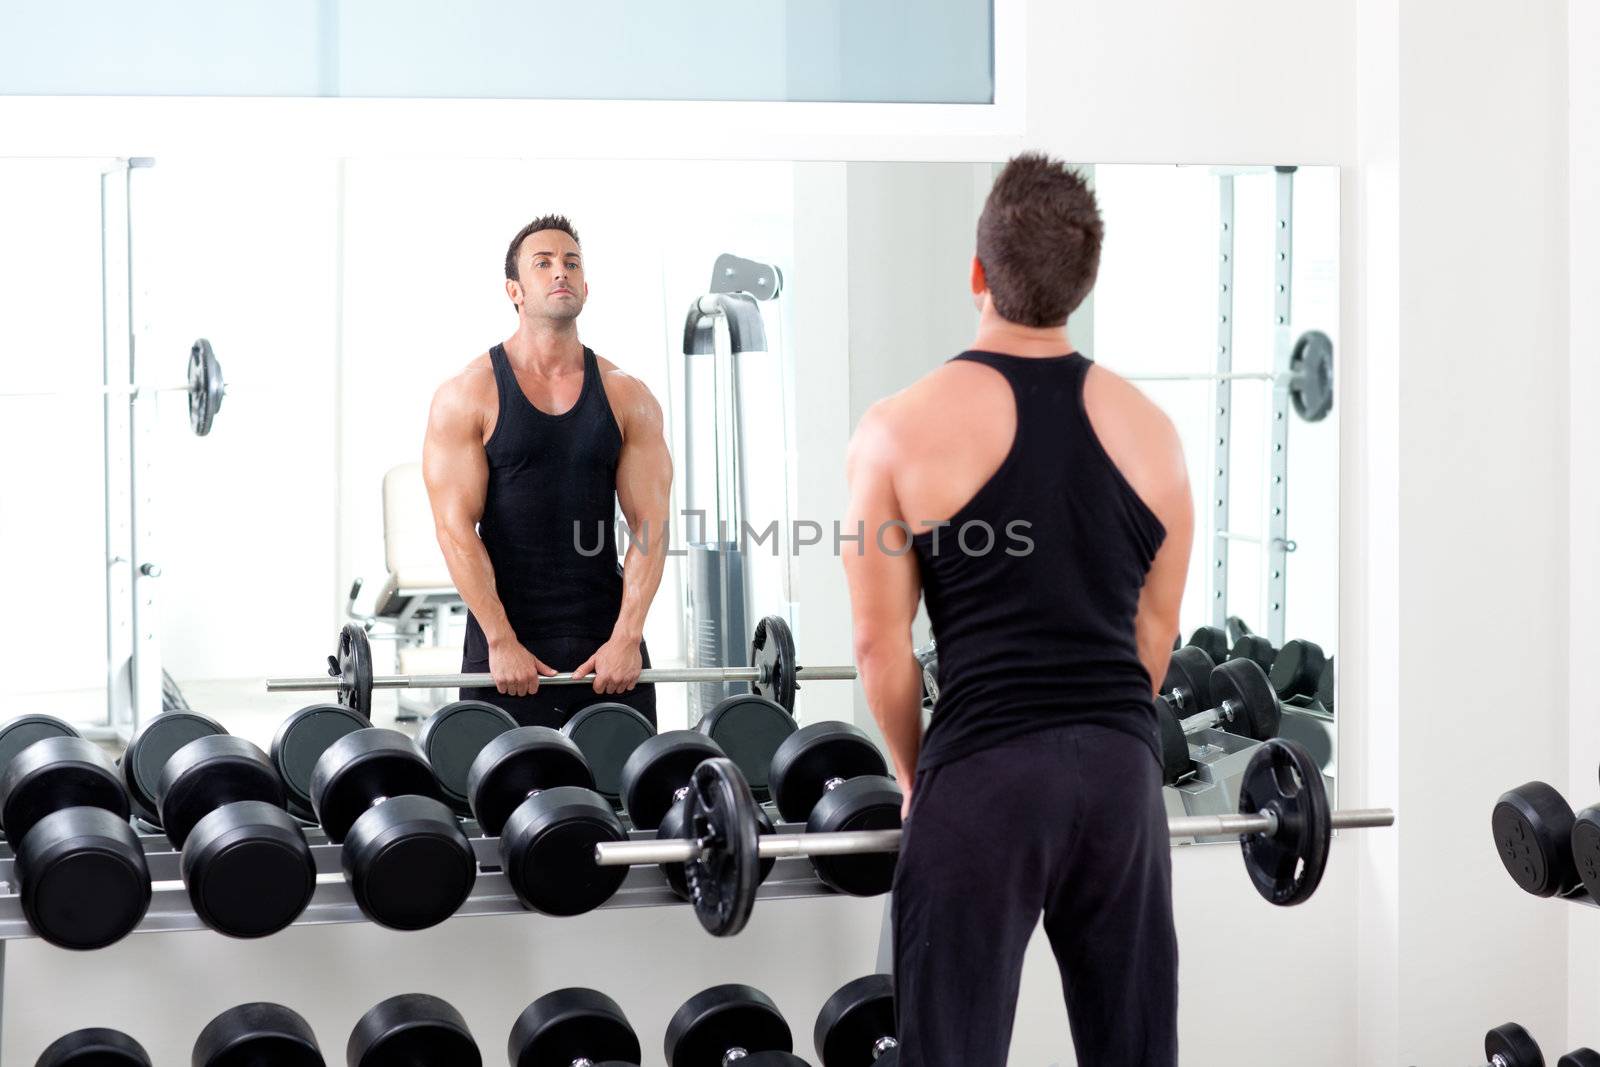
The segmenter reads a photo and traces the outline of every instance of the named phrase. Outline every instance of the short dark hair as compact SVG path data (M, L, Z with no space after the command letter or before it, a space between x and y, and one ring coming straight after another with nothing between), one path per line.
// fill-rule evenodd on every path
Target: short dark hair
M1041 153L1024 153L1013 158L998 176L988 196L977 227L977 257L982 263L996 311L1006 319L1026 327L1060 327L1090 293L1097 275L1104 233L1095 195L1082 175Z
M520 280L517 260L522 242L531 234L547 230L559 230L566 233L581 247L581 243L576 230L570 221L563 215L549 214L535 219L522 228L511 241L506 254L505 263L505 276L507 280Z

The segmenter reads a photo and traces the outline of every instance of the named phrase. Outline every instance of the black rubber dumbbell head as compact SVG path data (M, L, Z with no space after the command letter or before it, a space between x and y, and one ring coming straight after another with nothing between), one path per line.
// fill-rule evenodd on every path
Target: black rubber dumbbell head
M511 715L495 705L475 700L463 700L444 705L428 718L418 733L417 744L433 771L446 801L459 816L467 817L472 814L468 793L468 775L476 757L492 739L515 728L518 724Z
M1336 678L1335 657L1328 657L1319 676L1316 694L1317 702L1327 711L1331 713L1335 711Z
M783 819L789 822L804 822L827 790L827 783L835 779L846 780L861 776L886 776L889 770L882 754L863 731L848 722L828 721L803 727L782 743L774 756L769 778L772 797Z
M132 803L134 813L155 827L161 827L157 790L162 770L173 754L188 743L201 737L227 734L226 729L213 718L191 711L169 711L154 718L133 737L119 762L124 784Z
M1576 886L1579 880L1571 847L1575 820L1572 810L1560 793L1547 783L1532 781L1509 791L1498 799L1491 816L1491 828L1496 849L1507 872L1520 888L1534 896L1547 897L1566 893Z
M13 718L0 727L0 770L4 769L17 754L35 742L53 737L80 737L79 732L67 722L53 716L38 714L30 714Z
M103 1028L87 1028L70 1033L58 1039L47 1047L36 1062L35 1067L152 1067L152 1060L139 1042L121 1031Z
M157 789L158 809L169 840L182 851L181 872L195 911L208 926L230 936L245 938L266 936L288 927L304 910L315 888L315 862L301 827L286 810L286 789L267 755L248 741L228 735L201 737L175 752L162 770Z
M898 1049L893 980L889 974L872 974L845 984L831 996L821 1009L814 1028L814 1044L824 1067L876 1067Z
M1182 729L1179 713L1164 696L1158 696L1153 699L1162 755L1163 784L1174 785L1193 770L1193 764L1187 738Z
M476 856L454 813L444 802L432 771L410 740L396 731L373 728L348 734L334 742L318 761L312 779L313 805L330 840L342 843L341 862L357 903L374 922L397 929L422 929L447 919L465 901L477 876Z
M819 833L900 829L904 796L894 780L886 776L868 774L848 779L829 786L813 808L806 822L808 832ZM818 878L837 891L857 896L872 896L887 893L892 887L898 851L812 856L811 861Z
M192 1051L191 1067L327 1067L310 1025L297 1012L278 1004L255 1001L230 1008L213 1019L201 1032Z
M1210 676L1216 664L1203 649L1193 646L1185 646L1175 651L1170 657L1167 671L1161 686L1161 694L1170 697L1181 718L1204 711L1213 706L1210 688ZM1181 702L1175 698L1181 694Z
M1260 742L1278 736L1281 717L1281 705L1263 669L1251 659L1232 659L1217 666L1211 676L1212 699L1219 707L1226 701L1236 705L1233 720L1222 724L1222 729Z
M790 1028L770 997L753 987L736 983L708 988L692 997L673 1015L666 1029L664 1049L668 1067L722 1067L729 1062L752 1063L754 1054L767 1051L792 1052L793 1044ZM732 1050L742 1050L752 1058L729 1060Z
M1544 1067L1543 1053L1526 1029L1515 1023L1506 1023L1491 1029L1485 1036L1485 1055L1490 1063L1495 1063L1498 1056L1498 1067Z
M1321 646L1309 641L1296 639L1287 642L1277 654L1269 671L1269 679L1280 698L1286 700L1297 696L1315 697L1327 660Z
M1233 644L1229 652L1228 659L1245 659L1255 662L1265 671L1270 671L1276 659L1277 651L1267 638L1254 634L1246 634Z
M715 741L744 774L757 801L762 804L770 798L768 777L776 749L799 728L791 714L775 701L751 694L726 697L712 708L696 726L697 730Z
M1583 809L1575 818L1570 835L1571 855L1577 875L1591 897L1600 902L1600 804Z
M357 711L339 704L323 703L303 708L287 718L279 727L270 746L270 755L288 794L288 808L296 817L306 821L316 821L311 795L311 779L318 759L334 741L357 730L371 728L371 722Z
M1191 646L1201 648L1210 656L1214 663L1220 664L1228 658L1230 647L1228 636L1223 629L1213 626L1203 626L1196 629L1186 643Z
M367 1012L357 1023L348 1041L346 1058L349 1067L482 1067L482 1057L461 1013L440 998L425 994L403 994L382 1001Z
M0 825L13 849L23 911L33 930L50 943L73 949L94 949L113 943L131 931L145 915L153 892L142 846L129 822L130 804L114 763L97 745L76 736L48 736L16 751L0 770Z
M513 1025L508 1045L510 1067L571 1067L576 1062L639 1064L642 1056L640 1042L620 1007L611 997L592 989L573 987L554 991L536 1000L524 1010Z
M1564 1055L1558 1060L1557 1067L1600 1067L1600 1053L1590 1048L1585 1047L1574 1050Z
M654 830L675 801L677 792L686 786L696 766L707 759L726 755L715 742L694 730L674 730L649 738L628 757L621 774L623 803L635 828Z
M662 839L682 839L688 836L686 822L690 799L686 796L677 799L662 820L657 830L657 838ZM670 863L659 866L664 877L674 894L684 901L689 901L691 897L685 864L679 863ZM758 806L755 811L759 834L770 834L776 831L770 817L764 809ZM764 882L777 862L772 858L764 858L759 863L759 880Z
M626 832L611 805L592 789L593 777L575 742L559 732L543 726L519 727L492 738L472 763L468 777L468 796L484 833L498 836L502 867L524 906L547 914L574 915L592 910L611 898L626 877L626 867L602 867L593 862L596 844L627 840Z
M583 753L596 780L596 790L620 811L622 805L622 773L627 760L643 742L656 735L655 728L643 714L628 705L612 702L603 702L586 707L575 714L561 728L562 733L571 738Z

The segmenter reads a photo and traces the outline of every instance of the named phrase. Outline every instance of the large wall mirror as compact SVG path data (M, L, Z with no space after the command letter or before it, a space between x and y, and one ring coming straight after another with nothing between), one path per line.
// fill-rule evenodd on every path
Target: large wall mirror
M347 623L368 634L378 673L439 674L459 669L464 613L444 568L417 470L429 401L440 382L516 327L501 273L507 240L534 215L564 212L580 230L592 294L579 325L584 342L645 382L664 407L674 464L675 545L644 633L656 666L743 663L755 624L767 614L847 632L840 576L813 581L798 560L836 547L809 529L841 517L806 508L807 485L843 485L843 470L807 457L833 454L865 408L966 347L977 321L966 285L976 219L999 162L902 163L164 158L158 160L0 159L0 544L18 607L0 622L0 693L8 712L49 711L115 741L166 708L188 704L265 745L284 716L322 696L265 692L266 677L317 674ZM1338 170L1089 165L1108 234L1098 285L1068 327L1080 350L1140 383L1181 428L1196 499L1196 532L1182 636L1212 661L1255 660L1276 689L1278 730L1308 743L1331 779L1337 774L1335 657L1338 622ZM1255 742L1238 722L1192 731L1170 774L1173 813L1234 810L1233 780ZM415 725L454 692L415 687L376 694L373 719ZM670 684L657 693L661 728L690 726L725 690ZM799 696L800 719L864 715L847 682L816 682ZM225 372L203 437L190 410L213 365Z

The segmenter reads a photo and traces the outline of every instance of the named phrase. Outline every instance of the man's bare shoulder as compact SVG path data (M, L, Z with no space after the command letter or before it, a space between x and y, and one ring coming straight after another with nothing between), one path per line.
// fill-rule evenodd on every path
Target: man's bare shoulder
M947 438L959 423L971 418L987 419L991 404L1014 408L1014 401L1004 377L991 368L973 361L951 361L941 365L899 391L875 403L869 411L884 439L915 449L924 438Z
M1167 413L1132 383L1114 372L1097 365L1091 368L1084 386L1084 400L1092 428L1107 453L1140 495L1148 501L1180 487L1187 493L1187 473L1179 433Z
M464 425L482 425L483 421L494 414L498 401L493 366L486 352L476 357L440 385L434 395L430 416L430 424L436 427L460 427Z
M658 425L663 421L659 403L643 380L627 372L605 357L596 355L597 362L606 394L625 436L630 425L636 421Z

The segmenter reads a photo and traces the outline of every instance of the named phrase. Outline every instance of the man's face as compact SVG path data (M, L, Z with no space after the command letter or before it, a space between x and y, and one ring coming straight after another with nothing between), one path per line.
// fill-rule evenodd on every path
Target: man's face
M544 230L528 235L523 241L518 257L519 279L508 283L512 299L522 304L524 314L531 317L562 321L574 320L581 312L588 294L579 247L570 235L560 230Z

